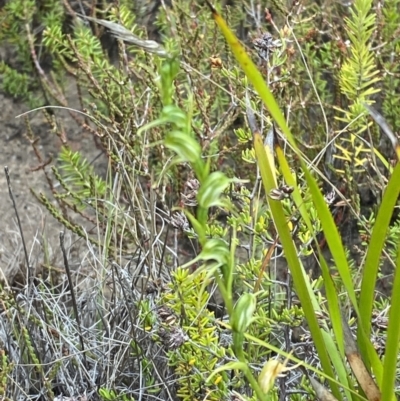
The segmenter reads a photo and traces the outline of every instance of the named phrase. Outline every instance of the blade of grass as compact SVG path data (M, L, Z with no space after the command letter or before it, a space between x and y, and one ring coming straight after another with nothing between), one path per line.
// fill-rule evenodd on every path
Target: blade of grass
M400 341L400 327L399 323L400 309L400 246L398 243L396 266L394 275L394 279L389 316L389 320L387 332L386 346L384 362L384 371L381 389L382 389L382 400L391 399L395 399L393 392L395 385L397 363Z
M395 168L385 190L372 232L370 242L365 261L359 302L360 308L360 314L363 316L371 316L373 305L376 282L380 262L380 258L385 241L392 214L400 192L400 163L398 163ZM361 353L365 359L366 353L365 345L360 337L362 332L364 336L369 336L371 329L371 319L363 319L362 323L359 327L358 334Z
M330 319L335 335L339 350L342 357L344 357L344 353L343 330L341 320L340 303L337 292L336 290L326 262L321 253L320 254L320 262L322 274L324 281L326 293L326 298L328 302L329 315Z
M268 87L263 77L246 52L244 48L236 37L230 30L223 18L219 15L211 4L207 1L216 22L228 43L237 60L241 66L244 72L267 107L270 113L278 125L285 135L295 151L299 153L297 145L287 125L284 117L274 97ZM316 182L300 157L300 162L308 183L313 189L311 190L314 200L318 205L317 209L325 232L327 241L331 250L335 250L334 258L340 274L343 275L342 279L354 307L358 312L358 306L356 300L355 293L349 268L342 242L328 207L318 187Z
M359 312L350 270L343 245L335 223L327 205L318 187L317 183L301 158L300 162L322 225L325 236L340 275L342 279L354 308L360 320L366 319L369 320L371 316L361 316ZM228 43L244 72L267 107L270 113L281 129L292 146L296 153L300 153L298 148L282 114L273 96L265 82L263 77L249 57L237 38L231 31L223 19L216 11L212 5L207 1L216 22ZM279 218L276 222L278 231L281 236L282 244L287 243L289 256L291 257L295 255L295 251L293 243L287 242L286 234L288 234L291 241L290 233L287 228L286 222L282 220L283 215L283 211L271 206L271 211L275 210L279 215L273 216ZM382 370L382 365L369 339L364 336L364 341L369 354L374 361L377 371ZM259 139L255 138L255 147L259 148L258 152L261 157L260 163L268 166L267 156L264 147L261 151L262 140L259 134ZM269 186L268 181L272 179L272 173L266 175L269 167L265 167L263 182L265 181L266 190L274 188ZM319 330L312 334L317 336L315 340L319 347L322 344ZM296 262L292 259L293 264L288 264L294 271L301 267L298 261ZM323 363L326 363L326 350L321 350L323 357ZM307 307L312 307L308 295ZM296 274L297 279L303 278L301 274ZM283 239L279 228L285 230L281 232L285 237ZM331 364L327 369L331 372ZM276 202L271 201L270 206ZM296 284L299 285L301 281Z
M357 314L358 314L358 305L354 288L352 275L351 274L342 240L332 215L324 198L319 188L317 183L313 178L308 170L305 167L303 170L308 183L310 192L322 226L323 231L334 261L352 304Z
M291 271L296 292L299 298L305 314L323 369L329 376L333 378L334 374L327 351L325 342L315 314L312 301L304 277L302 265L300 263L282 206L280 202L272 199L268 199L269 204L275 225L281 242L285 252L285 256ZM274 188L274 179L271 166L268 161L267 155L260 132L253 133L254 139L254 146L265 191L268 193ZM335 397L341 400L342 396L336 384L332 382L330 384Z
M291 270L295 287L304 311L324 370L329 376L334 377L332 366L327 352L326 347L305 282L302 267L299 261L281 204L273 200L269 200L270 207L281 242L285 250L285 255ZM232 50L242 67L247 76L267 106L272 115L282 129L289 137L297 149L293 139L282 114L272 94L267 87L263 78L258 70L246 53L239 41L213 7L209 4L215 19ZM262 138L260 133L254 133L254 145L264 187L267 194L275 188L273 171L274 167L270 165L266 151L264 147ZM341 401L342 397L337 386L331 382L332 393Z
M353 400L359 400L359 397L354 397L355 394L349 391L348 388L351 388L351 382L349 382L348 371L347 373L346 367L343 362L343 360L340 356L339 352L337 352L336 345L330 333L323 331L323 335L326 343L328 352L331 357L333 365L334 365L338 375L339 381L343 386L347 400L355 399Z
M327 205L320 191L316 182L305 167L303 170L322 226L325 237L339 273L353 307L358 317L359 324L359 328L371 320L371 312L365 314L359 310L355 294L352 277L341 238L339 234L335 223ZM363 329L358 331L358 342L361 349L362 346L365 352L362 353L364 360L368 359L374 368L374 372L379 384L382 378L383 366L369 337Z
M305 206L305 203L297 186L297 184L293 176L289 165L284 154L282 147L277 143L275 145L275 150L280 168L282 174L285 180L286 184L294 188L294 190L292 194L292 198L302 217L308 229L312 232L314 231L314 226L313 226L310 218Z
M334 284L329 272L329 269L316 241L318 249L320 263L325 285L326 297L328 304L330 320L334 331L338 347L340 352L338 353L329 334L323 331L323 333L329 354L337 372L341 382L349 386L349 383L346 368L344 364L344 354L343 331L341 319L340 304ZM290 168L284 155L283 150L278 144L275 148L277 154L282 174L285 178L285 182L295 188L292 197L314 239L316 234L308 214L303 200L290 170ZM347 399L351 399L349 391L346 393ZM316 307L314 301L314 306L315 310L320 310L319 306Z

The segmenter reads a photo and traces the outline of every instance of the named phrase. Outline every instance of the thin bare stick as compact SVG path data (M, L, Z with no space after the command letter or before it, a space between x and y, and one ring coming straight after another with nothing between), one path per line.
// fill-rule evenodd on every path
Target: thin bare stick
M77 323L77 328L79 335L80 342L83 354L84 364L87 370L87 364L85 348L81 327L80 319L78 311L76 299L72 279L71 272L69 266L67 255L64 244L64 232L60 232L59 236L60 238L60 246L62 251L65 269L68 280L73 308L75 314L75 318Z
M10 199L11 199L17 220L18 226L20 233L24 252L27 268L27 275L28 293L30 293L32 282L33 284L33 272L29 263L29 258L24 237L22 227L17 208L15 200L12 191L10 179L8 166L5 166L4 169L7 181Z

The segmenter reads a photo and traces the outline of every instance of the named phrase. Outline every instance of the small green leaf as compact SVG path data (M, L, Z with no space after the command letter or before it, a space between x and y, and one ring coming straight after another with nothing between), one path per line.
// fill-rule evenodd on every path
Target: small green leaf
M197 198L199 205L205 209L212 207L225 205L221 198L221 195L224 191L230 184L231 180L225 176L222 172L217 171L210 174L206 179L200 188L198 193Z
M163 108L161 115L161 119L165 121L175 125L178 129L184 131L186 134L186 130L188 125L188 117L186 113L178 107L174 105L168 105Z
M229 248L225 242L221 239L215 239L215 238L207 241L204 246L199 256L201 260L208 261L212 261L210 260L216 261L219 265L223 265L228 264L230 257L230 252Z
M198 163L199 159L201 159L201 148L199 144L195 139L180 131L173 131L168 133L165 139L165 144L168 148L172 150L178 155L177 162L188 162L192 164Z

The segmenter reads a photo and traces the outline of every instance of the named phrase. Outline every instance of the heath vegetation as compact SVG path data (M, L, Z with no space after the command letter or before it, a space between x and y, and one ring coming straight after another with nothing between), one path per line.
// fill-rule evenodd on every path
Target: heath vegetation
M399 396L400 278L398 274L400 230L398 209L400 149L396 134L400 128L400 0L310 1L256 0L236 1L136 1L9 0L0 10L0 39L12 58L0 61L1 91L29 105L32 111L24 115L27 145L33 147L37 174L42 174L48 189L31 188L33 196L87 252L75 267L64 233L59 236L59 258L46 257L42 266L33 266L26 252L25 281L19 287L7 281L1 287L0 352L0 396L5 400L309 400L395 400ZM59 116L67 116L81 134L91 137L106 169L97 169L69 138ZM61 151L51 159L43 154L29 120L32 112L42 113L49 134L59 141ZM70 104L71 87L77 102Z

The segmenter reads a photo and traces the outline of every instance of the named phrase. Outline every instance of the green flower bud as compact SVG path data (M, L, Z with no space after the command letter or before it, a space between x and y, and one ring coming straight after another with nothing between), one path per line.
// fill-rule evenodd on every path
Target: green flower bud
M256 307L256 297L254 294L244 293L239 299L234 308L231 320L231 324L233 331L240 333L244 333L252 321L252 317L255 311Z

